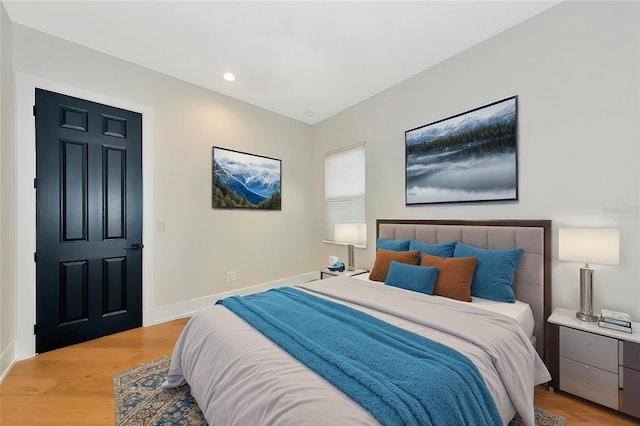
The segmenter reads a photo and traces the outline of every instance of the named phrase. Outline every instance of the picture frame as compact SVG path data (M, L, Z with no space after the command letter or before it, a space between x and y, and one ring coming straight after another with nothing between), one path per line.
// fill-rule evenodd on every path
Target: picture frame
M212 146L212 208L217 209L242 209L265 210L281 210L281 178L282 164L281 160L260 155L243 152L221 147Z
M406 205L492 201L503 201L518 200L518 166L517 153L518 139L517 96L512 96L475 109L412 129L405 132L405 195Z

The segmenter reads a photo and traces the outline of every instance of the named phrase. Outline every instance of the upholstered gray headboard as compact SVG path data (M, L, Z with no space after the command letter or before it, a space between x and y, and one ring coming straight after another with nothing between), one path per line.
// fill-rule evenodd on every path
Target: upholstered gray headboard
M527 303L531 306L535 321L534 333L536 349L542 358L546 361L546 321L550 314L551 304L551 273L550 269L551 249L551 220L399 220L377 219L377 238L394 239L413 239L429 243L439 243L451 241L459 241L476 247L490 249L523 248L523 253L514 278L513 288L517 299Z

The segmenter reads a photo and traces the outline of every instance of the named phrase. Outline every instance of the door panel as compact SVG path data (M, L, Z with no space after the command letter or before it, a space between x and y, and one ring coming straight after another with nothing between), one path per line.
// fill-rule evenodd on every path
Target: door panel
M61 269L60 284L60 298L61 300L60 325L64 325L81 321L88 321L88 264L85 260L81 261L62 262L60 265Z
M86 143L66 141L61 141L61 146L62 168L61 172L62 178L61 186L62 206L62 241L66 242L87 240L87 207L88 199L87 170L88 164L87 147Z
M37 89L36 94L36 213L36 349L38 353L136 327L142 326L142 250L130 249L142 244L142 176L141 171L142 116L137 113Z
M104 304L103 311L104 315L110 315L122 312L126 309L126 297L127 279L126 274L127 266L125 257L117 257L119 258L104 259L103 269L104 273Z
M126 160L126 151L113 147L105 147L103 154L104 161L105 189L105 204L107 208L105 212L105 238L109 239L120 238L124 238L124 233L126 213L124 210L125 206Z

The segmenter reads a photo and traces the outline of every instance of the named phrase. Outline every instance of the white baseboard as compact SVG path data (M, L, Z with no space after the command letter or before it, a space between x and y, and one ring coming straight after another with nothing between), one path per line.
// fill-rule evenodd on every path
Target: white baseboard
M0 382L1 384L15 363L16 362L15 351L15 346L12 342L0 355Z
M265 283L230 291L198 298L185 301L170 305L161 306L154 309L151 316L152 322L148 325L152 325L190 316L198 311L213 305L216 301L225 297L248 294L266 290L272 288L286 286L291 286L314 280L319 279L319 272L311 272L296 276Z

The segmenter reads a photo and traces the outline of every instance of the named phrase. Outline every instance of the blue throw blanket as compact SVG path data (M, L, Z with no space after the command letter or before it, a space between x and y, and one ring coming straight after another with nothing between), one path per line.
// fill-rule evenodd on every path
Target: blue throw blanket
M324 378L366 409L383 425L501 425L501 419L494 401L475 365L465 356L451 348L346 306L326 300L292 288L284 287L242 297L238 296L229 297L217 302L231 310L312 370Z

